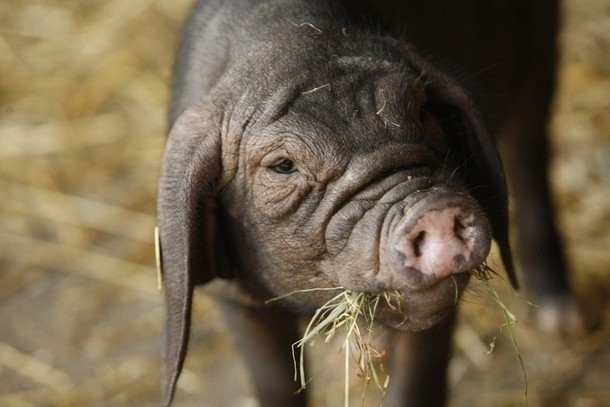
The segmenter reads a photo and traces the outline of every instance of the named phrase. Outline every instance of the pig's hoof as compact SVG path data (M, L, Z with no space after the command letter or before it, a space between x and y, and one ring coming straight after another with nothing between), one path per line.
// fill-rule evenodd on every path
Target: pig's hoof
M536 305L538 306L532 309L532 318L538 329L543 332L562 339L576 338L584 336L591 329L588 326L583 312L576 300L570 293L559 297L540 299Z

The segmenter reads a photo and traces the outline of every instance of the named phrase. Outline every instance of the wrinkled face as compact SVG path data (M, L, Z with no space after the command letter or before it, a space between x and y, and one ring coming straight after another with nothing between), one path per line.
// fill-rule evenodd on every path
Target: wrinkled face
M459 139L450 123L455 123L456 116L430 105L423 83L403 72L387 69L372 73L342 73L314 90L302 89L266 120L260 120L246 127L238 141L226 142L223 152L224 174L220 197L238 258L234 265L248 280L256 279L257 285L270 298L298 290L338 287L364 292L398 292L400 307L380 309L378 319L391 326L407 329L424 329L436 323L447 314L468 281L468 272L482 263L488 254L491 238L487 219L475 201L461 184ZM289 306L317 308L333 295L325 291L291 295L284 300Z

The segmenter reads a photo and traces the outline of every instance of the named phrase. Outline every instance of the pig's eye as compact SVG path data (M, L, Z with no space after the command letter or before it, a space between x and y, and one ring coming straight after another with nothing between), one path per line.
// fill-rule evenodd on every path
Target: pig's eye
M289 174L295 172L297 169L292 161L288 159L283 160L277 164L269 167L271 170L277 173L282 174Z

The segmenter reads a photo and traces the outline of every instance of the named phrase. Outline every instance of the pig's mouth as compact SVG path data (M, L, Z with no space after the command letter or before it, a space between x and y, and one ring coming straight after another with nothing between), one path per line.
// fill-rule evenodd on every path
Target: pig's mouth
M430 328L438 323L448 315L455 306L468 283L471 273L463 272L442 279L424 288L413 291L408 289L398 290L385 289L380 291L354 290L344 287L332 287L299 291L275 298L274 300L282 299L287 301L283 305L292 306L298 305L300 294L307 293L309 298L313 295L317 298L318 308L308 310L312 314L331 308L335 305L344 306L338 298L344 298L341 293L357 296L364 299L362 308L357 307L356 314L365 319L367 324L373 323L378 326L407 331L418 331Z
M385 326L400 330L417 331L427 329L437 324L451 312L468 283L471 273L464 272L455 274L441 280L426 288L415 291L394 291L385 295L385 301L380 302L375 314L375 321Z

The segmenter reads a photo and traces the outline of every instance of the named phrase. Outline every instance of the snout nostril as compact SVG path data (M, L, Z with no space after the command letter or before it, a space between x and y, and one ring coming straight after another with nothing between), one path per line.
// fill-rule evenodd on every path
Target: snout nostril
M460 241L464 242L465 240L465 231L466 227L463 223L463 219L459 216L455 216L454 219L454 226L453 228L454 234Z
M413 252L415 256L416 257L420 257L422 254L421 247L424 241L426 234L425 230L418 233L418 234L413 241Z

